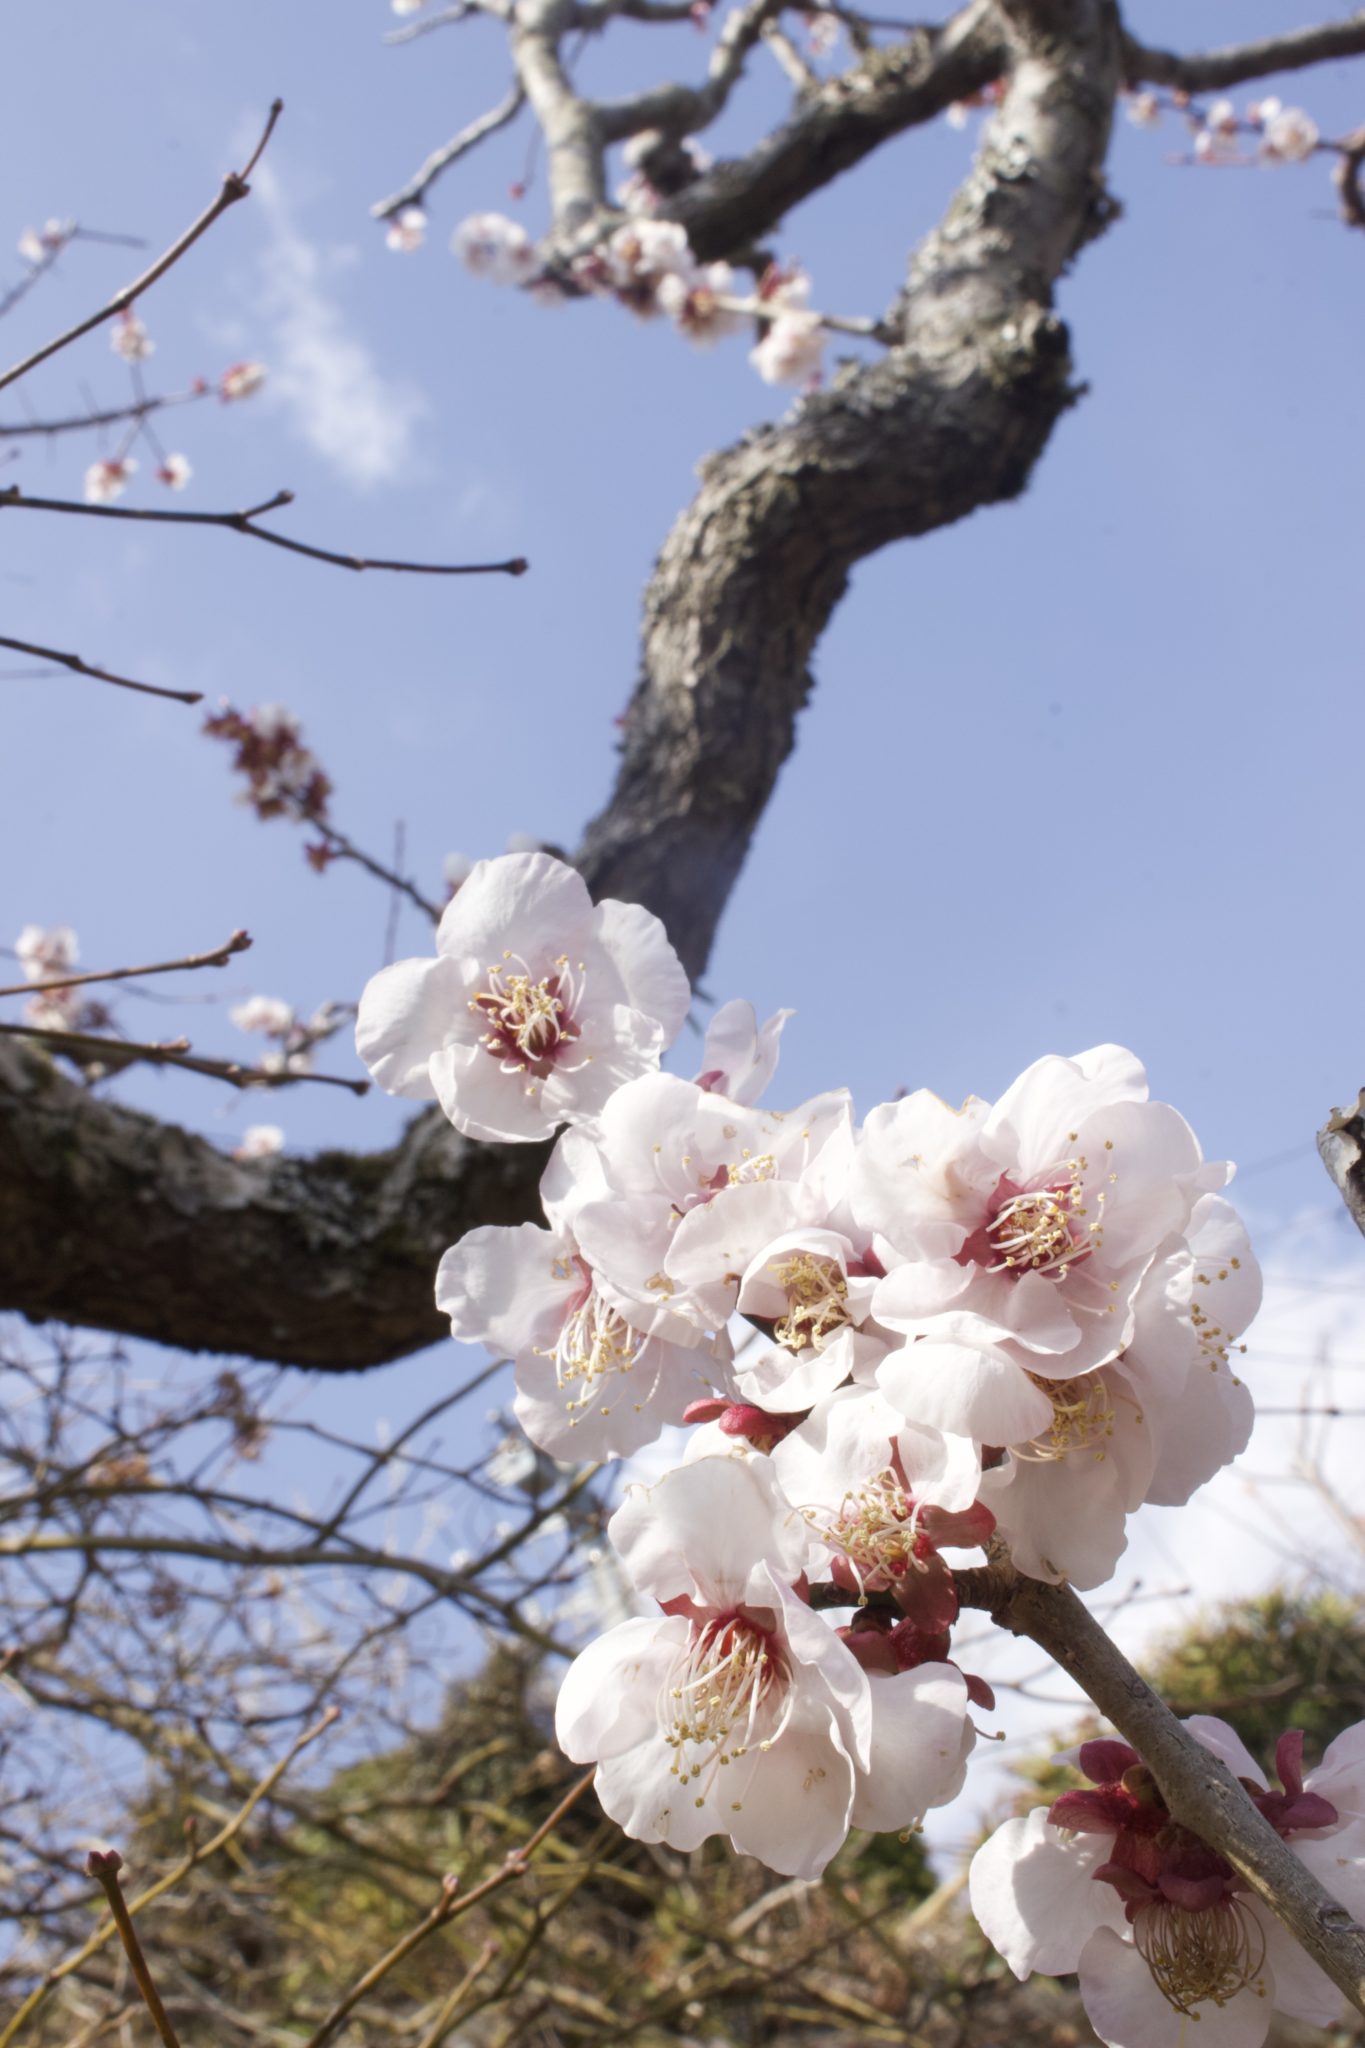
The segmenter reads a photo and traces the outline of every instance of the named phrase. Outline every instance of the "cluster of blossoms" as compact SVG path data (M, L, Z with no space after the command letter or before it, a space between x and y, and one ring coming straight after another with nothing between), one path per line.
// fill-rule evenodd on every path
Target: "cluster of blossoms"
M1316 123L1302 108L1287 107L1274 95L1250 103L1240 116L1233 101L1221 97L1205 109L1196 106L1188 93L1177 91L1164 98L1150 89L1129 94L1126 101L1127 118L1136 126L1148 129L1157 125L1165 108L1178 113L1193 131L1193 160L1207 165L1246 165L1257 161L1271 165L1305 161L1319 149L1322 139Z
M98 458L86 468L83 487L84 500L91 505L111 505L123 497L140 466L130 451L139 436L147 438L157 459L153 473L159 483L172 490L183 490L194 473L189 459L182 452L165 452L157 441L144 408L135 414L133 426L121 449L114 456ZM232 403L252 395L266 380L265 366L250 361L232 364L212 386L204 377L195 377L184 397L201 400L215 390L223 402ZM117 317L111 330L111 349L134 369L153 355L155 346L145 326L131 307Z
M679 223L640 215L619 226L600 244L572 261L570 272L574 289L617 300L643 319L665 314L685 337L701 348L744 331L757 320L762 336L750 353L750 362L766 383L810 388L820 380L827 332L823 317L810 307L810 280L799 268L770 266L752 295L739 293L735 273L726 262L699 263ZM539 257L522 225L494 212L470 216L456 230L451 247L473 274L495 284L525 285L546 299L562 299L565 287L539 274Z
M560 1696L559 1738L571 1757L597 1761L603 1805L631 1834L685 1848L719 1832L783 1873L817 1875L852 1826L902 1830L957 1793L975 1733L968 1708L990 1694L951 1661L958 1597L947 1552L1000 1541L1024 1573L1089 1589L1109 1578L1139 1503L1180 1503L1247 1443L1253 1411L1232 1360L1261 1288L1242 1224L1221 1194L1231 1169L1208 1161L1177 1111L1149 1100L1142 1066L1117 1046L1036 1062L993 1104L971 1097L956 1111L925 1089L873 1110L859 1127L843 1089L779 1112L758 1104L775 1071L786 1011L762 1024L742 1001L715 1014L694 1079L659 1071L690 1006L688 981L657 920L637 905L593 901L575 872L542 851L477 863L443 913L434 958L397 962L370 981L358 1007L357 1046L377 1082L392 1093L437 1100L457 1129L480 1140L533 1141L560 1131L541 1183L546 1224L474 1229L441 1260L436 1295L456 1334L515 1360L517 1417L535 1446L557 1458L628 1457L678 1423L690 1428L681 1462L653 1487L629 1489L609 1532L634 1587L662 1611L611 1629L574 1664Z
M28 1000L23 1011L27 1022L39 1030L91 1032L107 1029L112 1020L107 1004L90 998L82 988L45 989ZM23 928L13 948L27 982L42 983L75 973L80 956L77 935L71 927L45 928L32 923Z
M260 1062L262 1072L300 1075L312 1072L314 1048L334 1036L354 1013L352 1007L327 1000L309 1018L301 1018L292 1006L284 1000L257 994L234 1006L228 1014L234 1026L245 1033L258 1034L275 1043Z
M1341 1995L1215 1849L1172 1819L1152 1773L1134 1750L1121 1741L1100 1739L1056 1760L1077 1767L1091 1783L1000 1827L976 1854L969 1874L972 1908L984 1931L1018 1976L1077 1973L1085 2010L1100 2040L1120 2048L1184 2043L1186 2021L1197 2021L1200 2048L1259 2048L1275 2012L1318 2026L1331 2026L1340 2016ZM1288 1731L1277 1744L1275 1792L1230 1726L1199 1715L1185 1724L1194 1738L1238 1778L1260 1812L1323 1887L1357 1920L1365 1910L1365 1723L1356 1723L1330 1744L1317 1771L1303 1777L1303 1734Z
M247 779L241 798L263 820L280 817L325 826L332 789L331 781L310 749L304 744L300 725L282 704L259 706L243 714L225 700L204 722L205 735L226 742L234 748L232 767ZM332 855L325 842L306 849L312 865L324 869Z

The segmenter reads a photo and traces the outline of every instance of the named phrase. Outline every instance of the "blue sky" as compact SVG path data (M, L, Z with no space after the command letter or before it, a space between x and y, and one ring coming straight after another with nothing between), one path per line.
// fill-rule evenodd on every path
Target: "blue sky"
M865 563L816 658L817 692L720 934L708 988L795 1007L778 1088L789 1099L844 1081L865 1110L901 1085L994 1095L1035 1056L1112 1037L1134 1045L1207 1146L1250 1166L1241 1197L1270 1251L1291 1224L1300 1270L1360 1252L1312 1150L1315 1126L1364 1079L1357 910L1362 240L1337 225L1324 167L1236 171L1173 168L1180 132L1119 124L1111 177L1126 214L1061 287L1086 399L1060 426L1025 499ZM435 890L445 852L496 853L512 830L571 844L610 786L614 725L635 677L639 594L700 457L782 406L734 344L705 355L605 304L548 312L468 278L445 248L454 224L526 174L528 129L501 136L433 190L431 243L416 257L392 256L366 209L506 87L507 57L485 21L388 49L384 0L246 0L229 11L74 0L11 20L0 139L10 240L53 213L167 243L242 156L275 92L287 106L263 179L139 308L157 344L148 385L172 389L248 354L272 366L271 387L249 406L192 408L170 430L196 466L185 505L222 510L294 488L287 530L330 545L429 558L531 557L528 578L449 583L349 577L219 533L163 532L13 512L6 521L0 628L151 679L294 708L337 785L336 820L381 854L404 820L412 868ZM188 1029L202 1051L246 1054L225 1005L255 990L311 1006L354 996L380 959L387 901L354 870L313 875L291 827L254 822L191 711L67 679L4 682L7 799L0 814L0 941L31 920L75 925L90 966L204 948L245 924L256 950L187 990L212 1006L121 1006L128 1031ZM809 266L823 308L878 312L966 164L976 124L911 134L792 216L780 246ZM396 1104L305 1087L267 1103L144 1072L119 1092L232 1143L245 1122L277 1116L294 1146L380 1144L400 1126ZM4 325L12 360L128 276L128 252L79 246ZM1140 36L1190 48L1292 25L1287 3L1172 0L1131 10ZM583 61L594 88L699 71L700 37L627 25ZM99 333L25 382L39 415L126 395L126 374ZM1282 84L1332 134L1358 122L1361 73L1342 65ZM93 445L27 446L8 476L73 497ZM708 142L733 149L779 113L784 88L761 71ZM424 1364L346 1389L348 1405L386 1404ZM159 503L147 452L130 503ZM532 229L545 217L535 181L521 211ZM428 943L409 913L399 950Z

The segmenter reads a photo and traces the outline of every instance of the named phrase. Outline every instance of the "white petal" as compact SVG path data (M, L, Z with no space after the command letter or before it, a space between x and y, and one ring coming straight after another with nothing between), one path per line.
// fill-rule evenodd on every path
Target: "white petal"
M436 1306L451 1318L453 1336L516 1356L535 1345L554 1346L571 1302L584 1288L583 1275L572 1259L572 1241L530 1224L515 1226L481 1226L469 1232L442 1256L436 1277Z
M571 1664L562 1681L556 1708L556 1736L561 1748L574 1762L589 1763L613 1755L651 1735L667 1755L657 1727L657 1695L687 1645L690 1624L682 1617L653 1617L625 1620L591 1643Z
M452 958L477 962L481 980L490 968L502 966L505 952L522 956L536 979L560 953L581 953L591 933L593 905L585 883L576 872L544 852L508 854L477 862L442 916L437 934L437 951Z
M540 1087L521 1072L504 1072L499 1059L481 1045L449 1043L430 1057L429 1073L442 1108L456 1129L468 1136L493 1142L531 1142L551 1135L560 1119L547 1111Z
M663 1602L682 1596L697 1597L706 1605L724 1609L752 1597L749 1588L768 1561L788 1584L800 1575L806 1550L804 1526L782 1499L768 1467L715 1457L673 1469L653 1487L631 1486L609 1523L608 1535L638 1589Z
M1112 1855L1113 1837L1106 1835L1069 1835L1047 1824L1045 1808L1039 1807L1000 1826L974 1856L969 1877L971 1908L987 1937L1021 1980L1035 1970L1054 1975L1072 1972L1096 1929L1125 1925L1122 1903L1111 1886L1094 1882L1093 1872Z
M1206 1715L1193 1715L1184 1718L1184 1725L1199 1743L1223 1762L1236 1778L1249 1778L1259 1789L1266 1789L1266 1780L1263 1772L1233 1728L1219 1718Z
M690 984L661 921L641 905L606 899L595 911L596 936L620 975L628 1005L652 1018L662 1027L665 1047L672 1043L686 1018L691 998Z
M907 1420L992 1445L1026 1442L1051 1426L1053 1411L1051 1401L1034 1386L1023 1369L1002 1354L966 1344L919 1339L888 1355L876 1373L877 1384L887 1399Z
M1001 1167L1010 1169L1015 1180L1028 1180L1068 1160L1082 1122L1096 1110L1124 1102L1146 1102L1147 1083L1144 1069L1131 1053L1118 1046L1099 1046L1072 1059L1049 1055L1033 1063L997 1101L984 1122L981 1140Z
M1197 2024L1169 2005L1135 1946L1108 1928L1101 1928L1087 1945L1078 1965L1083 2005L1098 2036L1111 2048L1193 2048L1259 2048L1269 2028L1273 2001L1249 1985L1220 2007L1207 2000L1199 2005Z
M403 960L381 970L368 983L361 996L356 1021L357 1051L378 1084L389 1093L431 1100L437 1092L429 1073L430 1058L446 1042L452 1019L462 1014L466 1000L462 980L452 962L440 958Z
M881 1831L901 1830L918 1824L928 1808L945 1804L960 1792L975 1734L968 1712L965 1680L955 1666L929 1664L901 1673L870 1676L871 1738L868 1770L860 1774L851 1817L854 1826Z
M854 1769L841 1741L833 1713L811 1702L805 1713L798 1711L754 1769L735 1810L726 1814L726 1825L736 1848L759 1859L781 1875L817 1878L846 1838L854 1785ZM722 1792L738 1789L721 1783Z

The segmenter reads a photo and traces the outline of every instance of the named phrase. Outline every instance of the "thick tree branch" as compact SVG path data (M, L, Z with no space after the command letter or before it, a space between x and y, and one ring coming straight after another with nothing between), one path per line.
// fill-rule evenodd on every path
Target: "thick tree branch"
M1306 68L1316 64L1365 54L1365 9L1345 19L1200 54L1185 55L1147 48L1129 36L1124 40L1124 70L1129 84L1150 83L1196 92L1221 90L1267 75Z
M1013 81L946 220L920 253L895 313L898 345L703 466L701 490L665 545L645 602L644 671L629 711L616 793L588 830L577 860L593 892L642 902L662 917L693 979L703 972L719 917L796 732L814 646L859 559L1018 495L1072 396L1066 332L1049 308L1054 279L1096 227L1099 182L1120 69L1117 32L1105 0L1042 0L1020 13L1009 51ZM342 1370L382 1362L436 1339L442 1328L430 1301L438 1253L471 1226L535 1217L542 1148L485 1148L460 1140L435 1113L417 1120L400 1146L371 1160L336 1154L241 1168L196 1138L83 1096L34 1057L0 1049L0 1300L27 1312L207 1348Z
M526 95L519 80L498 105L469 124L447 143L430 154L410 180L387 199L370 208L373 218L388 218L407 207L421 204L429 188L443 172L487 138L509 124L525 105Z
M1339 1190L1348 1212L1360 1231L1365 1235L1365 1089L1361 1089L1356 1105L1346 1110L1335 1110L1317 1136L1317 1146L1324 1164Z
M1365 2012L1365 1933L1320 1885L1254 1806L1230 1771L1184 1729L1166 1705L1152 1692L1072 1590L1019 1577L1011 1566L998 1564L954 1575L964 1605L986 1608L1000 1626L1034 1641L1058 1663L1149 1765L1173 1816L1219 1851L1359 2012Z

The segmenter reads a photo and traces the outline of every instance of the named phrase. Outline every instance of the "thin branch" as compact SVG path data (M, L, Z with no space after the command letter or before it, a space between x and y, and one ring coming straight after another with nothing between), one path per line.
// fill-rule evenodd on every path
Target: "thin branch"
M135 692L193 705L203 701L203 692L182 691L125 677L87 663L78 655L0 635L0 646L55 662L78 674Z
M409 181L389 198L370 207L372 218L384 219L409 206L420 204L429 188L442 173L489 136L504 128L517 116L525 102L525 89L519 79L499 104L467 125L447 143L433 152Z
M86 1865L87 1873L96 1878L104 1891L118 1932L140 1991L165 2048L180 2048L180 2043L158 1992L127 1907L118 1878L123 1859L117 1850L89 1852Z
M355 556L327 550L276 533L253 523L261 517L294 503L294 494L284 489L260 504L239 512L218 513L88 504L80 501L52 500L27 496L15 485L0 491L0 508L13 507L75 515L169 524L215 527L237 532L306 557L356 571L373 570L447 576L501 573L520 577L530 565L521 557L501 562L467 565L436 564Z
M122 312L154 285L232 205L249 195L249 179L267 145L284 106L277 98L272 104L261 137L242 171L227 173L218 194L200 216L152 266L118 292L101 308L0 375L0 390L110 318Z
M158 974L225 965L230 958L249 949L253 942L245 929L238 929L220 946L214 950L153 964L46 979L0 987L0 996L41 994L55 990Z
M1365 54L1365 13L1362 9L1346 19L1201 54L1187 55L1147 48L1129 36L1124 39L1124 67L1129 83L1149 82L1190 91L1221 90L1273 73L1296 70L1323 62Z
M417 887L394 868L387 867L359 848L342 831L322 821L308 820L310 827L318 832L337 858L354 862L395 891L400 892L437 924L441 920L442 909L421 894Z
M260 1802L269 1794L300 1753L328 1729L337 1718L337 1709L329 1707L314 1724L302 1732L264 1778L254 1787L238 1810L208 1841L191 1849L172 1869L125 1906L130 1920L176 1885L198 1865L235 1838ZM105 1946L119 1929L112 1917L77 1950L48 1972L18 2008L0 2034L0 2048L10 2048L28 2019L61 1981L80 1970Z
M37 1039L60 1053L84 1062L109 1061L116 1065L140 1063L174 1067L221 1080L238 1089L276 1088L309 1082L340 1087L362 1096L369 1091L369 1081L309 1072L275 1071L192 1055L186 1038L160 1043L141 1043L97 1034L44 1028L36 1025L0 1023L0 1035Z
M143 419L153 413L186 403L197 402L211 395L208 385L201 389L193 389L183 392L141 398L130 404L57 419L0 422L0 440L47 437Z
M1365 2012L1365 1932L1316 1880L1256 1808L1233 1774L1192 1736L1145 1683L1071 1588L1024 1579L1006 1562L954 1574L962 1605L987 1609L997 1624L1038 1644L1085 1693L1150 1767L1174 1819L1215 1847L1358 2011Z
M428 1915L355 1982L304 2044L304 2048L323 2048L356 2005L433 1932L471 1910L473 1906L525 1874L532 1856L592 1784L596 1772L590 1771L580 1778L526 1843L508 1853L501 1867L469 1892L459 1895L459 1878L448 1875L443 1882L441 1897ZM474 1980L471 1974L461 1987L462 1994Z
M817 88L820 82L819 75L777 21L767 23L763 33L763 39L798 94Z
M1348 1212L1360 1231L1365 1235L1365 1089L1361 1089L1356 1103L1346 1110L1335 1109L1317 1137L1317 1147L1324 1164L1340 1192Z

